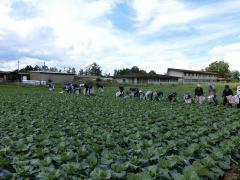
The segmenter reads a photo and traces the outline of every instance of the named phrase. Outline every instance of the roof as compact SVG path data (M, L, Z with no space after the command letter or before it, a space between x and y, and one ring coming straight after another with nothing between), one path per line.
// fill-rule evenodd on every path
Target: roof
M113 77L116 78L139 78L154 79L178 79L178 77L165 75L156 74L152 75L154 74L144 74L134 73L130 73L132 74L122 75L117 75Z
M20 72L17 74L22 75L29 75L31 73L24 72Z
M168 71L171 70L180 72L191 73L205 74L212 75L217 75L217 73L210 72L204 71L189 70L184 69L180 69L168 68Z
M12 72L10 71L0 71L0 74L10 74Z
M51 74L64 75L76 75L72 73L56 72L44 71L30 71L30 73L34 73L47 74Z

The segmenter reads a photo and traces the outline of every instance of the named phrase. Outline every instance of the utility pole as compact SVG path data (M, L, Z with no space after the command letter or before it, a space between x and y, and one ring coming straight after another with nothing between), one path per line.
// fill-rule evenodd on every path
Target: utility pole
M45 62L44 60L44 64L43 68L44 66L43 71L46 71Z
M18 73L19 71L19 59L18 61Z

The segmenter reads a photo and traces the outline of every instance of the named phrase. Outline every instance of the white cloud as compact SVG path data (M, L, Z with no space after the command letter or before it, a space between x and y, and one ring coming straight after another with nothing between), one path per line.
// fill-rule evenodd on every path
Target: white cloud
M17 60L20 59L22 66L29 64L35 65L44 61L50 66L67 67L76 67L76 69L83 67L95 61L103 67L103 71L111 72L115 69L130 67L136 65L148 71L153 69L159 73L165 73L168 67L199 69L203 68L210 57L217 57L222 56L230 61L231 67L235 66L240 68L235 60L231 60L235 56L239 56L238 52L232 48L220 47L216 46L218 43L222 43L224 37L239 34L240 28L236 27L236 22L226 20L222 23L211 21L211 17L230 12L237 12L240 7L239 1L232 1L227 3L222 1L211 6L207 5L203 5L196 7L189 2L178 0L135 0L131 1L125 0L101 0L97 1L89 0L23 0L0 0L0 61L5 63L0 64L0 69L15 69L17 64ZM124 32L116 28L112 23L108 17L114 9L119 3L126 3L132 7L135 11L135 16L130 18L136 22L136 31L132 32ZM10 6L13 1L25 2L30 4L40 12L36 16L29 18L14 18L10 15L12 11L18 11ZM190 36L171 36L165 39L157 38L152 38L159 35L159 29L164 36L169 31L187 32L191 34ZM215 41L211 47L215 46L210 54L200 54L198 50ZM9 49L11 54L17 53L15 58L8 57L5 61L1 52ZM194 63L197 61L188 57L190 53L198 54L201 63ZM208 19L208 23L199 21L200 19ZM192 33L192 28L198 33ZM226 52L221 56L220 51ZM148 34L154 36L149 38Z
M230 69L233 70L240 70L240 43L233 43L231 44L215 46L213 49L211 49L209 53L211 58L211 60L217 60L215 61L224 60L226 63L227 61L230 65Z
M173 26L173 25L177 26L183 24L188 24L191 22L196 21L207 18L231 12L232 13L239 12L240 5L240 1L221 1L214 3L210 5L200 6L194 6L181 0L151 0L147 1L143 0L134 0L131 6L135 9L136 15L135 19L138 23L139 29L140 29L139 34L151 34L159 31L168 26Z

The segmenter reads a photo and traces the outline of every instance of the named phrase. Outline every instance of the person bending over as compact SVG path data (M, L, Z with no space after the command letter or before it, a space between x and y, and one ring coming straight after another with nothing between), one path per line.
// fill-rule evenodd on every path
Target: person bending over
M176 99L177 93L175 92L173 92L169 94L168 97L168 98L170 102L176 102L178 100Z
M195 102L201 104L203 103L204 99L204 93L203 89L199 83L195 89Z
M210 104L217 105L217 101L216 88L214 86L210 85L209 87L209 91L207 92L209 92L209 96L208 99Z
M223 104L224 106L227 105L231 106L231 102L230 104L227 97L229 96L233 96L233 92L232 89L230 89L229 85L225 85L225 89L223 91L222 96L223 100Z

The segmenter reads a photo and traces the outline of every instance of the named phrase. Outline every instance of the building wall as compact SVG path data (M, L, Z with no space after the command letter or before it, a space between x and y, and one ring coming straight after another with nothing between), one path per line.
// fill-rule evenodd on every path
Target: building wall
M202 83L215 82L217 81L217 77L214 75L205 74L195 73L184 73L183 82L184 83Z
M5 74L0 74L0 81L8 80L7 79L7 75Z
M201 83L216 82L217 80L217 76L213 75L197 73L188 73L182 72L171 70L169 70L168 73L169 76L172 76L181 77L181 79L179 79L179 83Z
M169 76L182 77L184 76L184 73L179 71L170 70L169 69L167 73Z
M52 82L57 83L63 83L72 82L74 79L74 75L70 75L58 74L42 73L30 73L30 79L32 80L47 81L51 80Z
M178 84L178 80L174 80L160 79L153 79L137 78L117 78L116 81L121 84L123 83L127 84L144 85L157 85Z

